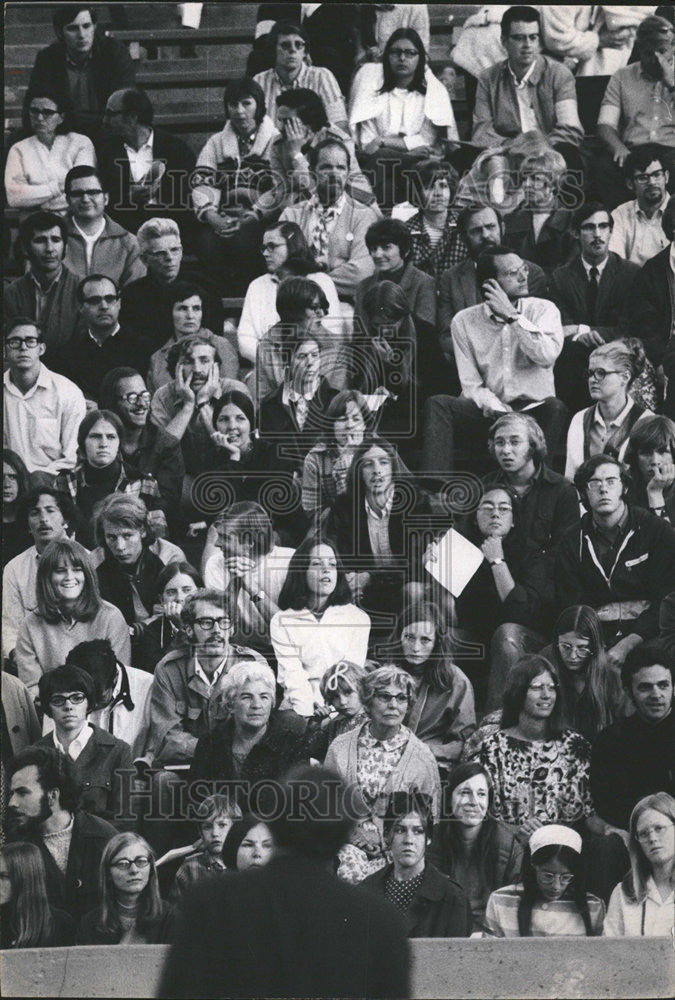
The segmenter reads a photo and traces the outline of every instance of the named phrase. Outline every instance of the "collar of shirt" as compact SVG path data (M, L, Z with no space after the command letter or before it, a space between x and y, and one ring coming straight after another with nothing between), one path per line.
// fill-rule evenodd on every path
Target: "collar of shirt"
M643 222L651 223L655 220L661 221L666 206L669 200L669 196L667 192L660 206L655 211L651 217L647 217L646 213L641 209L636 199L634 203L635 207L635 214L637 219Z
M47 287L43 289L41 284L35 276L32 270L28 271L38 291L38 295L44 296L48 295L61 278L63 274L63 267L62 264L57 275Z
M148 164L152 161L153 153L154 131L151 129L147 140L137 149L127 145L125 142L124 147L130 163L137 163L144 159L147 160Z
M633 405L633 400L629 398L623 410L613 419L607 422L606 423L600 413L599 407L596 406L593 421L594 425L607 428L619 427L625 419Z
M76 761L92 737L93 735L93 730L90 724L86 724L76 739L71 742L67 749L60 743L56 734L56 730L53 731L54 744L56 749L74 761Z
M609 259L608 255L602 263L593 265L587 263L583 256L580 259L586 273L587 279L590 280L590 272L592 267L596 268L598 272L598 280L599 280L608 262Z
M655 883L653 876L649 875L645 883L646 897L661 906L665 906L667 904L672 905L675 895L675 889L671 889L670 893L664 900L662 897L660 892Z
M361 739L364 745L371 748L379 746L383 747L386 751L391 751L400 749L407 744L410 734L410 730L404 726L394 735L388 739L384 740L379 740L374 737L370 730L370 726L366 725L361 734Z
M379 521L389 517L393 506L394 495L393 491L383 507L378 511L373 508L369 503L367 498L365 498L365 507L367 515Z
M11 379L10 373L9 369L5 371L4 378L4 383L5 389L14 395L24 399L29 398L37 392L38 388L50 389L52 387L51 374L44 364L40 363L38 378L33 386L25 393L21 392Z
M535 72L537 69L541 60L541 57L537 57L519 82L512 69L508 60L506 62L506 67L515 87L518 89L522 89L529 83L536 84L538 81L538 76Z
M304 393L300 393L293 389L288 382L284 382L284 386L282 392L282 403L287 406L289 402L297 404L301 398L310 403L318 390L320 379L317 377L312 387Z
M84 232L79 226L75 218L71 216L71 220L74 227L84 240L94 242L99 239L105 229L106 223L106 219L104 215L99 221L99 225L96 232L89 234Z
M113 331L102 341L98 341L96 337L92 333L88 328L88 338L95 343L98 348L102 347L103 343L117 335L121 328L119 322Z
M298 74L292 82L288 83L283 81L275 69L273 69L273 77L275 82L282 92L289 89L297 89L304 86L303 80L307 73L308 68L306 64L303 63Z
M346 193L344 190L343 192L334 204L329 206L324 206L320 201L317 195L315 194L309 199L309 204L312 209L319 214L322 214L326 212L334 211L336 219L341 214L345 207L346 203Z
M195 670L195 675L203 681L210 690L217 682L226 667L228 657L225 656L210 678L207 675L201 666L197 657L195 656L194 662Z

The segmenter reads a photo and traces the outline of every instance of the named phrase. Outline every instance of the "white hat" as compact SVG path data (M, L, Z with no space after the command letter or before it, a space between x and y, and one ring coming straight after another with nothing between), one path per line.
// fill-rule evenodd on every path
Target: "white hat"
M529 840L529 847L532 855L541 848L554 845L568 847L578 854L582 852L582 840L579 834L569 827L557 824L552 824L541 827L532 834Z

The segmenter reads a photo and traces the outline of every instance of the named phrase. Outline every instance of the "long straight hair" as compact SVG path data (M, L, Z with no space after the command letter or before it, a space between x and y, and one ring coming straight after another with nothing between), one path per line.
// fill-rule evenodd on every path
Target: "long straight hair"
M441 615L437 605L431 602L421 601L408 604L399 616L389 639L386 650L386 657L401 668L411 672L404 655L401 640L401 633L413 623L428 621L433 624L435 636L433 647L428 658L423 665L423 680L433 691L451 693L454 687L455 667L452 661L451 642L450 636L443 626Z
M661 791L645 797L638 801L631 814L629 824L629 853L631 864L631 871L622 882L622 886L626 895L632 902L641 903L645 900L647 891L647 880L652 874L652 869L636 836L637 824L641 815L648 809L658 812L675 825L675 799L665 791ZM671 888L675 888L675 863L671 869L670 883Z
M140 894L136 926L140 933L148 931L162 916L162 903L160 895L154 854L151 847L141 836L130 831L117 834L109 840L103 851L99 868L100 912L97 929L105 934L121 935L123 931L117 897L110 870L111 864L125 847L136 843L150 858L150 874L147 885Z
M396 80L392 71L389 59L390 50L397 41L404 40L411 42L418 52L418 63L412 80L408 88L412 91L417 91L422 94L426 94L427 88L425 76L426 72L426 53L421 38L415 29L407 27L401 27L393 32L386 43L382 57L383 71L383 83L379 93L385 93L393 90L396 86Z
M518 922L520 937L531 937L532 909L542 898L536 877L534 865L549 862L556 859L569 868L574 877L568 891L583 921L587 936L595 936L591 921L586 891L585 868L582 857L575 851L565 845L550 845L541 848L531 856L528 844L524 852L522 871L523 892L518 905Z
M8 915L10 934L13 940L13 947L19 948L42 947L48 946L55 929L55 922L48 898L46 884L46 872L43 857L38 847L28 841L4 844L0 849L0 854L7 867L12 893Z
M47 546L39 562L37 574L36 594L39 615L48 623L55 624L62 620L61 606L51 580L52 573L65 559L75 568L83 570L84 576L84 585L80 596L74 606L71 613L74 620L84 622L92 621L102 606L97 577L87 552L78 542L68 539L60 539L52 542Z
M594 732L589 735L594 736L615 721L615 708L611 698L612 669L607 656L602 630L597 614L591 607L584 605L575 605L564 610L557 619L552 636L552 657L559 674L564 704L568 706L574 703L573 674L566 666L559 650L560 635L573 631L588 640L591 645L591 653L585 670L586 686L581 699L588 704L594 721ZM576 729L575 720L570 717L569 722L571 728Z
M488 808L475 843L474 856L479 875L481 893L486 902L491 891L498 887L498 847L497 840L498 824L493 815L494 790L490 775L482 764L475 761L460 764L452 770L446 788L447 801L451 802L452 794L457 787L478 774L485 778L488 790ZM448 874L453 878L464 853L459 830L460 823L451 815L450 821L442 823L440 830L440 843L445 856L448 860Z
M347 581L343 564L336 543L330 538L317 535L305 538L295 551L289 563L286 579L280 593L278 603L280 610L302 610L308 608L311 598L307 578L307 571L312 550L317 546L325 545L333 551L336 560L337 576L335 588L326 601L324 609L336 605L345 605L353 603L351 590Z
M520 713L522 712L530 683L539 675L548 672L552 678L556 688L556 700L547 724L547 739L558 738L563 730L563 699L560 681L556 667L547 659L539 654L524 655L516 662L508 673L502 697L502 713L500 728L505 730L518 725Z

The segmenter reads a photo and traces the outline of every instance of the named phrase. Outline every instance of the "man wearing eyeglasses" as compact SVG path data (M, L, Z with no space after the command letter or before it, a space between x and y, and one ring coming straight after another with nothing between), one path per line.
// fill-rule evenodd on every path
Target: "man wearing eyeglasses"
M606 342L631 333L630 319L633 302L633 286L638 273L638 266L610 250L614 221L607 208L602 203L589 201L574 213L571 230L578 242L580 252L570 261L554 270L550 284L550 297L560 310L565 338L563 349L555 365L556 395L575 413L591 404L585 372L591 351Z
M152 350L152 344L136 332L119 324L120 302L120 291L115 281L101 273L93 273L81 280L78 289L81 324L77 332L55 360L55 368L77 383L92 404L97 404L102 382L107 372L116 367L127 366L146 371Z
M556 603L559 610L575 605L585 604L595 609L601 622L610 664L620 668L630 651L645 641L657 637L659 609L675 578L675 531L666 521L643 509L628 503L625 498L625 478L622 465L609 455L599 454L587 459L577 471L573 479L587 512L578 525L573 525L564 532L557 550L555 569Z
M622 257L641 266L665 248L669 242L662 228L663 214L668 201L667 187L670 175L665 166L665 160L658 145L649 143L638 147L629 154L624 163L623 170L627 186L635 196L634 200L625 202L613 210L612 217L614 224L610 240L610 250Z
M55 477L60 471L73 469L77 461L77 431L86 411L85 399L80 388L67 378L48 369L42 362L46 347L41 329L31 318L18 316L6 324L5 331L5 361L3 411L3 446L16 452L23 460L30 472L43 472Z
M136 237L110 218L105 211L109 199L94 168L86 165L80 165L72 168L65 177L65 192L69 211L67 217L68 233L64 260L71 270L81 278L95 272L102 273L113 279L121 287L132 281L145 275L147 269L141 258Z
M189 644L167 654L156 667L151 695L149 753L157 766L189 763L193 757L199 738L211 732L215 723L223 719L221 693L225 676L236 663L248 660L266 663L263 657L253 649L233 644L230 639L236 628L236 606L229 596L220 591L205 588L186 600L181 616L189 638Z

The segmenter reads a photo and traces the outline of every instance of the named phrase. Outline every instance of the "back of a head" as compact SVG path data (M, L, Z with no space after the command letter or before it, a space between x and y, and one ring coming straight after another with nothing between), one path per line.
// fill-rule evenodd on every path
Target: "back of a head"
M269 825L279 847L292 849L308 857L324 861L331 860L346 841L353 822L348 809L347 790L341 778L328 768L300 764L288 771L279 784L279 802L283 804L283 810Z

